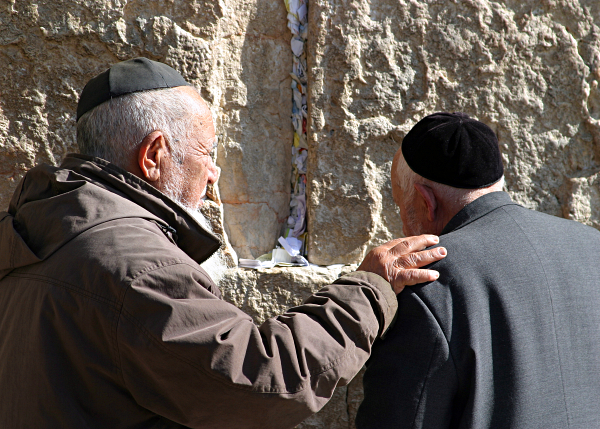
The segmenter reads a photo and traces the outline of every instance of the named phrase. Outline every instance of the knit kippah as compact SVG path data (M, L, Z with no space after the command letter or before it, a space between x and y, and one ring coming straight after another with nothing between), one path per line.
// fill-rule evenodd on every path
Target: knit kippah
M474 189L487 187L498 181L502 176L504 170L496 136L488 126L462 113L435 113L424 118L415 125L405 137L402 143L402 152L408 166L417 174L427 179L456 188Z
M189 85L177 71L165 64L141 57L118 63L89 81L82 91L77 108L77 121L88 111L109 100L130 93L154 89L176 87Z

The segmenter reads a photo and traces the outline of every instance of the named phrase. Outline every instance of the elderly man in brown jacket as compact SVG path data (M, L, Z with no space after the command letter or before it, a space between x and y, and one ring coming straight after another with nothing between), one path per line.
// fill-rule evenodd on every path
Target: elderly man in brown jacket
M408 284L433 280L438 273L415 269L443 257L443 250L422 250L438 241L437 237L425 236L393 241L371 252L356 272L342 277L306 300L303 304L256 327L248 315L221 299L219 290L199 264L216 251L220 243L197 223L193 214L202 202L208 184L216 182L218 173L210 155L216 138L209 109L193 87L170 67L141 58L117 64L90 81L83 91L78 108L78 144L83 155L68 155L60 167L42 165L32 169L19 184L7 212L0 212L0 428L290 428L325 405L336 386L349 382L368 359L373 342L389 328L397 309L396 293Z

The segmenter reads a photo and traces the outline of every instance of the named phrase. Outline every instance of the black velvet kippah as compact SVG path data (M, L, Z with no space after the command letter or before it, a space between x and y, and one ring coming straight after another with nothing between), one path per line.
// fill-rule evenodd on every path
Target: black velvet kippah
M170 88L189 85L177 71L165 64L140 57L115 64L107 70L90 80L86 85L81 93L77 109L77 120L88 111L113 98L135 92L163 88Z
M456 188L474 189L487 187L498 181L502 176L504 170L496 136L488 126L462 113L435 113L424 118L415 125L405 137L402 143L402 152L408 166L417 174L427 179Z

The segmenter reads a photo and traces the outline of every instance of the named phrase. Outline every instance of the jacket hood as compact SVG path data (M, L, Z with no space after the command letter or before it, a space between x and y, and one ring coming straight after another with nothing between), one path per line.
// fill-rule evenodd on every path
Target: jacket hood
M60 167L55 167L44 164L31 169L20 182L9 205L8 212L0 212L0 279L14 269L42 261L48 257L67 242L88 229L105 222L122 218L144 218L158 223L163 229L174 230L176 244L193 259L200 264L220 247L219 240L200 226L183 208L156 189L134 175L104 160L83 155L68 154Z

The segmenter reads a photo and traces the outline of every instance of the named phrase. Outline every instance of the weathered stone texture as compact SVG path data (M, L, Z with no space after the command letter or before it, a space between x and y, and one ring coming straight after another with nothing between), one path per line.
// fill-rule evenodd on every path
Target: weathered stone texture
M568 178L565 183L565 194L567 198L566 204L563 208L563 216L589 225L600 230L600 181L599 172L589 176Z
M296 267L288 268L277 267L266 270L256 270L237 268L229 270L219 284L221 290L225 299L234 304L252 317L256 324L260 324L270 317L281 314L291 307L299 305L310 295L326 285L333 283L339 276L355 270L356 266L350 265L336 268L314 267L300 268Z
M224 143L219 150L218 162L224 171L219 185L224 206L225 225L232 244L241 258L258 257L272 249L289 214L291 147L293 132L290 120L291 112L290 71L292 61L284 2L264 0L241 2L228 1L230 9L223 15L227 24L227 33L223 32L221 43L224 47L217 65L224 69L224 74L214 84L224 93L213 102L221 107L218 112Z
M291 107L289 70L292 64L284 3L265 0L229 1L196 0L188 1L63 0L39 2L0 0L0 62L4 65L0 85L0 206L6 207L12 191L26 170L41 162L58 163L67 152L76 151L75 134L75 112L78 95L86 82L114 62L140 56L162 61L178 70L199 89L209 103L216 119L217 132L223 144L218 153L218 162L223 172L221 195L226 207L226 228L241 256L260 255L272 247L288 214L291 128L289 121ZM260 229L248 227L259 218Z
M422 117L436 111L462 111L488 124L498 135L506 168L507 189L515 200L531 208L559 216L563 214L596 226L599 222L596 174L600 168L600 3L594 0L524 2L520 1L433 1L381 0L370 2L350 0L310 0L309 94L310 139L309 178L309 260L319 264L359 261L369 247L401 234L401 226L396 209L391 203L389 180L390 161L405 134Z

